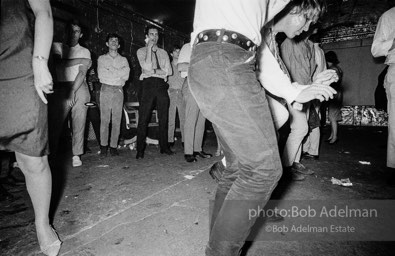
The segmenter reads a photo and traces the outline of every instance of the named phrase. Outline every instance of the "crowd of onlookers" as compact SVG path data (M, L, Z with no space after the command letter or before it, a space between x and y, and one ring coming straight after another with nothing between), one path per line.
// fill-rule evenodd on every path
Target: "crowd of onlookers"
M64 43L54 42L52 49L53 63L55 71L55 93L49 96L49 123L50 145L52 154L56 155L59 142L59 137L66 119L70 113L70 123L72 142L72 162L73 168L82 165L81 156L89 149L86 145L87 123L91 122L100 146L100 157L106 157L108 153L112 156L119 156L118 147L122 134L121 122L122 118L127 112L123 111L124 101L124 86L129 77L130 69L128 60L118 52L122 40L119 35L112 33L107 36L105 43L108 48L108 52L98 57L96 69L92 67L92 62L89 50L80 45L79 41L83 36L83 27L74 19L67 27L68 40ZM136 159L144 158L148 128L154 108L157 116L157 136L161 154L173 155L173 151L177 112L180 126L182 144L184 148L184 157L187 162L197 162L197 157L208 158L212 155L203 151L202 146L206 120L200 112L198 107L189 91L187 79L188 67L191 51L191 47L188 43L181 48L176 45L168 52L158 46L159 32L157 26L148 26L145 31L145 38L146 46L139 49L136 53L141 69L138 94L138 111L136 149Z
M178 112L185 161L196 162L198 158L209 158L213 155L202 150L206 119L211 121L217 137L217 155L225 154L224 165L216 164L210 172L219 182L210 225L211 233L205 255L236 255L255 220L245 218L249 207L265 205L283 172L293 180L301 180L315 172L301 164L301 158L319 159L320 124L326 121L327 108L331 131L326 141L333 146L339 140L337 122L341 120L342 89L341 83L342 73L336 53L332 51L325 53L319 46L314 25L326 8L322 0L298 0L282 2L231 0L225 5L219 0L197 0L194 31L191 42L181 46L174 45L168 52L158 46L159 32L156 26L148 25L145 30L145 46L136 51L141 70L139 81L136 159L144 159L148 130L154 108L157 116L159 153L167 155L174 155L176 117ZM128 60L119 53L121 37L111 32L103 43L109 50L97 59L97 68L92 68L91 52L79 43L84 34L83 27L77 20L70 21L66 28L67 41L53 43L53 19L49 1L2 0L1 4L0 61L2 71L0 75L0 149L15 152L17 164L23 173L34 210L36 231L41 250L45 255L57 255L62 244L48 217L52 188L52 179L48 157L55 161L65 125L70 129L73 167L82 166L81 156L86 152L86 125L92 123L100 149L100 157L119 156L118 151L124 105L124 85L129 78L130 68ZM387 56L388 71L384 83L387 89L389 120L387 167L394 171L394 113L393 94L394 32L389 37L387 32L394 29L393 8L380 18L372 48L373 56ZM286 122L289 127L284 145L278 151L278 139ZM280 31L286 35L280 46L276 36ZM28 22L34 18L34 29ZM240 204L231 204L232 199Z

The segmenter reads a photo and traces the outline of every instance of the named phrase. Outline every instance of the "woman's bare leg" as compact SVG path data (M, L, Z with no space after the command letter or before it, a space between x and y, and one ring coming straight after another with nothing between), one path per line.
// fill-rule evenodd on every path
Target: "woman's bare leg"
M49 211L52 187L52 178L47 156L35 157L30 156L20 153L16 153L16 158L20 168L24 174L25 177L27 190L31 199L34 210L36 231L38 240L40 245L43 246L49 245L58 239L52 230L49 221Z

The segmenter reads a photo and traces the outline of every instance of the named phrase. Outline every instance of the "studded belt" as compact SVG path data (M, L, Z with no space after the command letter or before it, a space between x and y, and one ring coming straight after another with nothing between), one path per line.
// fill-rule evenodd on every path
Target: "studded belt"
M255 51L257 47L256 46L250 39L245 36L241 34L236 32L223 29L212 29L210 30L205 30L199 33L195 41L195 45L206 42L217 42L235 44L248 51Z

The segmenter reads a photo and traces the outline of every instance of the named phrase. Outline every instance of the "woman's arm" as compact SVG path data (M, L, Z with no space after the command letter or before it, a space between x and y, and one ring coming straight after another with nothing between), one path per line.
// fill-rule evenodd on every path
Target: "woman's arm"
M50 0L29 0L29 4L35 16L35 23L34 46L32 64L34 76L34 84L37 92L42 101L47 105L47 101L43 93L52 93L53 86L52 77L48 69L48 60L49 54L51 47L53 35L53 23L51 7L49 1Z

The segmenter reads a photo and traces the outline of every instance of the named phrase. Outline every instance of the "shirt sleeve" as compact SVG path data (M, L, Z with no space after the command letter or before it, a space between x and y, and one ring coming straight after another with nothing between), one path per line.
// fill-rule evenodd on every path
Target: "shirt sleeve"
M91 54L89 50L85 48L82 52L82 58L86 58L91 59Z
M318 44L314 44L315 54L315 59L317 66L317 67L313 75L313 80L315 79L318 74L326 70L327 69L326 64L325 56L324 52L320 47Z
M179 54L178 63L189 63L190 61L191 53L192 49L190 45L190 43L186 43L181 49Z
M127 81L129 77L130 71L129 63L128 62L126 58L124 57L122 57L122 63L121 67L119 71L119 75L120 77L123 81Z
M152 69L152 61L146 62L145 57L146 59L146 52L147 48L145 47L137 50L137 57L140 65L142 69L143 73L146 73L143 71L151 71Z
M391 22L387 19L391 18L384 15L380 17L380 18L377 25L372 45L371 50L371 52L374 57L387 56L388 53L391 47L394 43L394 38L390 37L391 33L391 30L395 29L391 26Z
M285 99L288 103L292 104L296 98L302 90L302 88L298 88L295 84L292 84L289 78L281 69L277 61L265 43L263 43L261 52L259 67L260 71L258 76L261 83L263 87L271 93L277 96Z
M170 75L172 75L172 69L169 56L165 50L163 50L164 66L165 67L161 67L162 70L166 72L165 78L166 77Z

